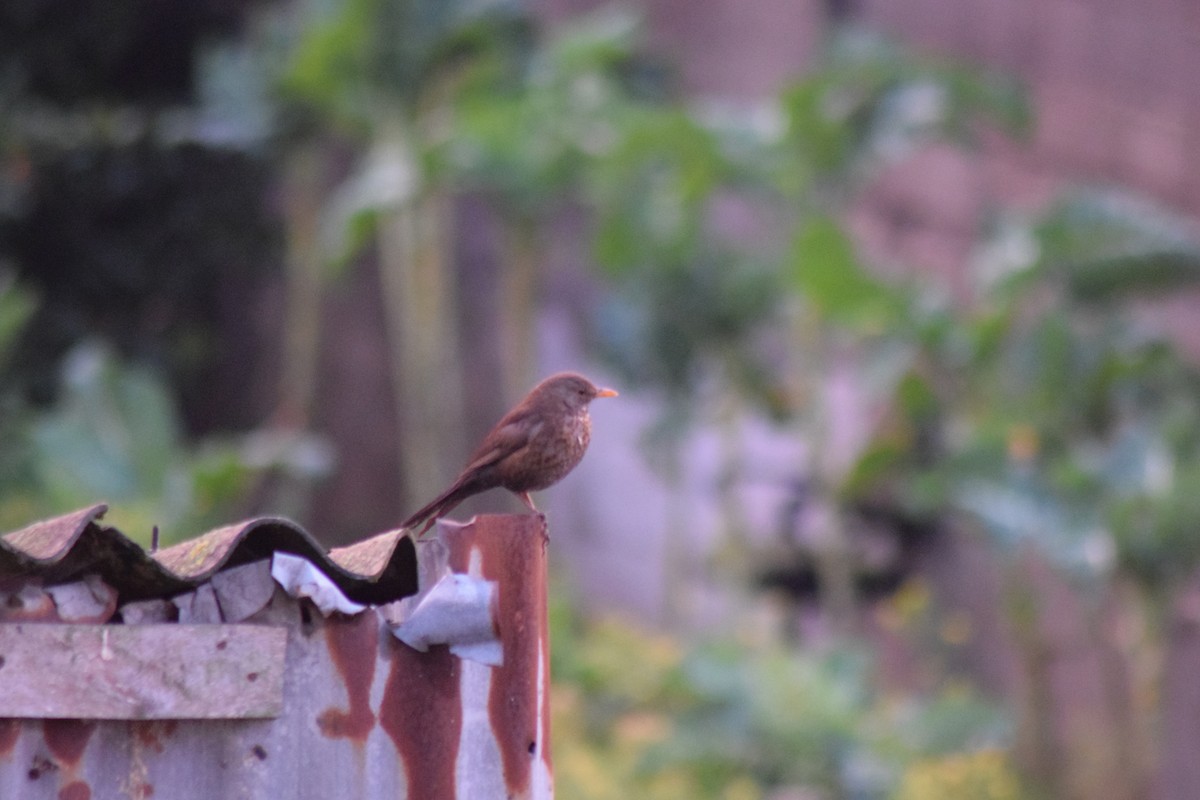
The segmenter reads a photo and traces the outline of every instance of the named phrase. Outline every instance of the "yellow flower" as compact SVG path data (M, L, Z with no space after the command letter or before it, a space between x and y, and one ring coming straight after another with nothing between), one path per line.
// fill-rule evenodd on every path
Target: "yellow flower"
M932 598L931 592L927 583L919 579L910 579L904 583L896 594L892 597L891 606L900 624L905 625L911 624L924 614L930 606Z
M997 749L985 749L970 753L961 753L922 760L911 765L903 776L894 800L1019 800L1021 794L1019 782L1004 752Z

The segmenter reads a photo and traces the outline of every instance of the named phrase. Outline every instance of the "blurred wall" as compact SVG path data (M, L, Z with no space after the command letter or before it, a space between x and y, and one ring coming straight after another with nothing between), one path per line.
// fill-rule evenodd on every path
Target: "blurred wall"
M1127 182L1192 213L1200 212L1200 161L1192 157L1200 139L1200 4L1186 0L861 0L859 16L866 24L929 50L952 55L1019 75L1030 83L1038 125L1032 154L1050 170L1075 176Z
M738 0L651 0L629 5L642 11L648 26L653 50L679 69L681 89L694 96L718 96L726 100L758 100L776 91L813 60L824 26L824 4L818 0L758 0L749 4ZM533 0L531 5L542 19L551 24L580 13L611 5L601 0Z
M960 266L967 254L965 234L974 227L989 195L1019 207L1037 207L1051 200L1066 183L1122 184L1141 191L1196 219L1200 214L1200 80L1200 3L1186 0L858 0L854 14L862 23L922 50L988 66L1021 77L1028 85L1035 127L1028 147L997 139L987 143L979 160L948 151L924 153L909 164L901 165L870 200L877 205L855 221L860 237L876 250L899 254L901 260L921 262L944 274L956 294L966 294ZM1183 292L1145 310L1152 323L1169 329L1186 353L1200 362L1199 292Z

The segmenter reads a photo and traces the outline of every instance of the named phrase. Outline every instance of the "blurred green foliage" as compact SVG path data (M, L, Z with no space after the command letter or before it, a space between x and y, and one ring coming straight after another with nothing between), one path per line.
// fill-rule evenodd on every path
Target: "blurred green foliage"
M509 218L542 219L563 201L581 201L590 163L613 146L617 132L631 116L656 109L657 83L653 64L641 55L637 22L627 14L607 12L589 16L526 49L520 58L502 58L500 53L476 61L460 78L460 90L451 108L449 122L433 141L431 167L459 188L481 192L496 200L496 209Z
M981 283L980 302L970 309L905 307L906 327L889 329L909 341L909 365L897 383L894 403L899 427L884 430L856 468L855 488L888 486L896 500L921 516L957 509L974 517L1002 544L1032 543L1073 573L1102 577L1124 568L1153 588L1183 577L1200 563L1187 517L1195 507L1200 440L1200 370L1181 356L1164 328L1138 304L1168 289L1200 285L1200 251L1183 224L1164 211L1117 194L1092 191L1076 194L1018 232L1007 230L996 235L1022 240L1003 275L990 275Z
M280 83L285 98L305 105L326 122L333 121L361 130L378 123L381 115L399 107L408 117L416 117L441 81L449 79L457 65L472 61L498 47L512 53L529 43L529 20L518 3L510 0L448 0L442 3L425 0L353 0L337 4L315 0L301 4L289 15L293 38Z
M961 63L920 56L866 31L848 27L838 30L827 44L821 63L781 94L784 131L773 159L763 162L771 167L771 180L789 196L818 201L811 210L838 203L863 186L882 163L904 156L934 139L969 146L975 142L982 119L1014 135L1023 135L1031 128L1031 112L1022 85L1010 77Z
M853 243L837 222L830 218L814 216L798 232L790 254L791 258L787 277L812 307L812 311L839 325L876 334L895 329L905 312L903 295L896 289L881 283L870 275L856 257Z
M820 652L796 650L748 635L689 642L665 634L648 632L614 618L582 619L563 601L555 601L551 613L555 773L558 794L580 800L616 798L761 798L778 789L804 793L799 796L885 799L900 785L900 798L954 798L949 788L930 794L913 794L913 787L939 780L940 773L925 777L934 764L946 772L966 771L968 780L1001 787L962 797L996 800L1016 798L1017 775L1001 754L1011 732L1003 714L959 685L926 696L889 696L877 690L869 653L851 644Z
M908 300L903 289L878 283L859 259L838 218L881 168L931 142L970 142L979 125L990 125L1020 135L1029 125L1024 95L1015 81L952 64L914 57L860 32L848 29L831 38L823 63L754 114L732 109L695 109L673 102L608 122L609 146L597 154L584 182L595 214L594 255L616 291L596 325L601 350L630 383L655 385L671 394L673 414L703 405L722 405L712 396L733 393L776 417L795 416L805 393L796 389L792 368L781 369L780 347L824 348L790 339L786 331L800 299L805 313L824 318L817 336L827 343L842 326L880 331L904 323ZM720 220L731 213L745 222L731 231Z
M4 455L0 460L0 529L13 530L35 519L105 501L111 508L105 520L147 547L151 542L151 531L157 526L164 546L230 522L259 481L278 469L308 479L329 470L329 456L320 442L304 436L273 439L262 434L187 442L167 384L147 369L122 363L107 348L93 341L77 346L64 362L63 390L54 405L39 409L26 408L10 395L0 400L11 411L0 419L0 441Z
M33 520L104 501L112 506L106 520L146 546L150 544L152 528L159 527L163 544L173 543L230 521L257 483L278 470L309 479L328 470L330 457L322 443L305 435L285 437L261 434L188 442L169 385L151 369L121 361L108 345L91 339L74 347L63 361L61 390L53 403L43 406L29 405L19 384L0 387L0 530L18 529ZM0 282L0 366L10 356L37 304L35 296L14 281Z

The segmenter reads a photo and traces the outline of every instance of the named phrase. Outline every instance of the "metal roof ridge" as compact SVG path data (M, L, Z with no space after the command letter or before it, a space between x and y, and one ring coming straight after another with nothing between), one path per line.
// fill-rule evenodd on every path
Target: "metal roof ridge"
M97 503L70 513L34 522L21 529L0 536L0 549L16 556L40 562L53 562L59 560L76 543L88 526L102 517L108 510L107 503Z
M0 538L0 577L39 576L50 582L78 579L88 572L96 573L120 592L123 601L166 596L197 587L224 569L269 557L277 551L305 557L329 577L348 598L360 603L383 604L417 591L415 545L403 530L386 531L345 547L327 551L305 528L286 518L269 516L252 518L211 530L196 537L150 554L118 529L98 523L108 507L102 502L64 515L36 522Z

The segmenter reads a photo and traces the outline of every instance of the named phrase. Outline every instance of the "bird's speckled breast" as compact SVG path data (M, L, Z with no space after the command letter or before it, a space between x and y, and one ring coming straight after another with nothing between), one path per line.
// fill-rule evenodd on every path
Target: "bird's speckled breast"
M590 442L590 417L586 408L573 415L564 415L562 425L557 430L552 426L543 427L528 447L529 463L521 476L510 476L517 479L504 484L514 491L532 491L546 488L560 480L580 462Z

